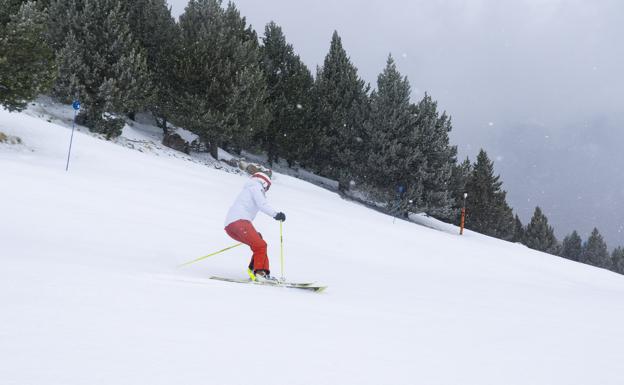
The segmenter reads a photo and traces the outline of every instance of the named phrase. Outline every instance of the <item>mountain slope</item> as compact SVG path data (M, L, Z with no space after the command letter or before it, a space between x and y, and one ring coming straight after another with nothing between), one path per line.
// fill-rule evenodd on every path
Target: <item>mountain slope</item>
M0 144L0 264L0 361L0 377L5 384L248 384L415 384L622 384L621 362L624 343L624 277L470 232L461 237L392 218L340 199L337 195L285 175L277 175L268 197L272 205L288 215L284 225L285 273L290 280L316 280L330 286L321 294L207 281L209 275L243 277L250 253L242 247L179 270L176 265L236 243L223 232L224 215L246 177L218 170L162 149L140 152L78 132L75 136L70 171L64 172L70 133L66 121L45 122L32 111L18 115L0 111L0 132L22 138L23 145ZM268 242L273 274L279 275L279 224L260 213L255 223ZM125 134L136 138L137 130L126 126Z

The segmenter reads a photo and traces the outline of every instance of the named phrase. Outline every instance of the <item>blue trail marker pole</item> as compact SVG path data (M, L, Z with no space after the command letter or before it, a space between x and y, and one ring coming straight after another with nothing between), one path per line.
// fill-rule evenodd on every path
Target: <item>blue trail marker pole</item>
M397 200L396 205L397 211L400 207L400 203L406 191L406 190L405 186L401 185L398 185L396 189L397 195ZM396 215L393 215L393 224L394 224L396 219Z
M74 115L72 127L72 132L70 142L66 167L66 171L68 171L71 152L75 127L75 123L77 111L80 110L81 104L80 106L80 101L76 100L72 103L72 106L74 111Z

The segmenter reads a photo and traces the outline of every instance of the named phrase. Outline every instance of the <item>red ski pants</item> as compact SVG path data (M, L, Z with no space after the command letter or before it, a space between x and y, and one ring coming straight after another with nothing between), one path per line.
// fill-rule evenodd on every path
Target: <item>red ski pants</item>
M252 261L250 268L255 271L258 270L265 270L270 274L269 265L269 260L267 254L267 244L256 230L250 221L246 220L238 220L225 227L226 233L233 239L249 246L253 252Z

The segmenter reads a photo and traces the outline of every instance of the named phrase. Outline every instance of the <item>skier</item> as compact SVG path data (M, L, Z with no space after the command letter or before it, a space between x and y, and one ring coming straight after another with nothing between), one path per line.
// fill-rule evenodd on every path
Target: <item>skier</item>
M271 178L266 174L262 172L255 172L245 185L233 204L228 211L225 222L225 230L228 235L235 240L250 246L253 253L251 261L249 265L248 274L253 281L264 282L274 282L278 280L270 275L269 260L267 254L267 244L263 239L260 233L257 232L252 223L258 212L261 211L278 221L285 221L286 218L284 212L278 212L271 207L268 203L265 195L271 185Z

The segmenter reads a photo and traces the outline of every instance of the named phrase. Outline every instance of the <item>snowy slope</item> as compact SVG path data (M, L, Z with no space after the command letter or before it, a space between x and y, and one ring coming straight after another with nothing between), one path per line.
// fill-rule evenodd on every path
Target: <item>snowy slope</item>
M277 288L254 287L207 280L210 275L243 277L250 253L242 247L185 268L175 268L179 264L233 244L222 230L226 210L246 178L152 145L153 151L138 151L82 133L76 133L70 171L64 172L69 132L67 119L40 119L33 110L18 115L0 111L0 132L21 137L23 145L0 144L0 378L2 384L354 384L624 384L624 277L469 232L463 237L394 219L340 199L337 195L284 175L277 175L268 198L275 208L288 214L284 227L286 277L292 280L318 280L330 287L320 295ZM279 275L279 223L261 214L255 223L268 241L274 274Z

